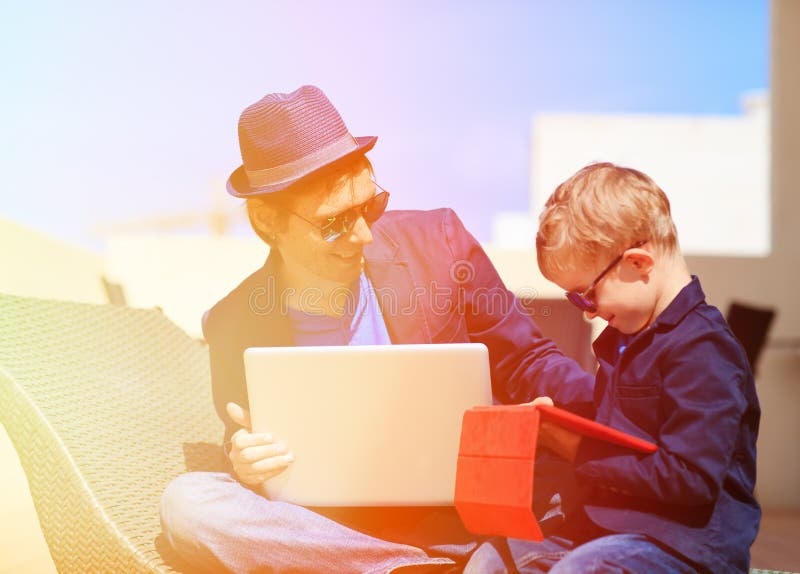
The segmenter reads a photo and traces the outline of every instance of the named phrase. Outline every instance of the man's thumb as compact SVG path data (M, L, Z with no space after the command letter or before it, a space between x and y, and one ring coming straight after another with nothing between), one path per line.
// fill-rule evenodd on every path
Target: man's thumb
M238 425L250 430L251 426L249 412L238 404L229 401L226 406L226 410L230 418Z

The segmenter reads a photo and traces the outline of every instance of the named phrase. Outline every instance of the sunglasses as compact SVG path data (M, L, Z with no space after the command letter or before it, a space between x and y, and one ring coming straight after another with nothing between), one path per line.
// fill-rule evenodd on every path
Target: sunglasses
M597 312L597 305L589 298L592 292L605 275L619 263L623 259L624 255L627 250L639 247L645 244L645 240L635 243L614 259L591 283L587 289L582 292L570 291L566 292L566 298L583 312L592 313Z
M319 225L295 212L290 210L286 210L319 230L322 238L326 242L331 243L351 232L359 218L363 217L366 223L370 225L379 219L385 212L390 194L373 180L371 181L379 192L365 202L340 213L327 217L324 225Z

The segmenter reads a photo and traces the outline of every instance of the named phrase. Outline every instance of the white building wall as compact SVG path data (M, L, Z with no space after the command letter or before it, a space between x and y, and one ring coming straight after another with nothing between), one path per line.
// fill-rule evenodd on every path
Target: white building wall
M770 252L769 116L765 96L756 94L744 101L745 113L738 116L707 116L624 114L605 115L585 114L541 114L534 117L532 130L531 185L531 216L537 220L546 199L559 184L586 164L597 161L609 161L638 169L649 175L669 196L683 251L692 254L763 256Z
M228 293L250 274L262 266L269 252L269 247L254 235L250 237L154 234L123 234L111 236L107 241L105 253L106 274L111 280L122 285L127 304L134 307L160 307L165 315L190 335L198 338L202 337L201 321L203 313Z

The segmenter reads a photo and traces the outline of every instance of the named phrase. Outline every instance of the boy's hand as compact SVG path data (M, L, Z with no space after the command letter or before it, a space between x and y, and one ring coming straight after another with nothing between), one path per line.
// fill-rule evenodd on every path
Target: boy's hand
M541 420L539 430L539 437L538 441L540 446L547 448L570 462L574 462L576 457L578 448L581 442L582 436L566 429L556 424ZM526 404L534 406L541 405L553 406L554 404L551 398L546 396L541 396Z
M228 455L236 474L241 482L248 485L258 485L284 471L293 460L292 456L285 445L275 442L271 434L267 433L250 433L251 424L248 411L240 406L231 402L226 405L227 413L236 424L243 427L233 434L231 440L231 448Z
M529 403L524 403L527 405L537 406L538 405L543 405L554 406L554 402L550 397L546 396L539 396Z
M559 425L545 421L541 421L539 429L539 445L549 449L570 462L574 462L582 439L581 435L565 429Z

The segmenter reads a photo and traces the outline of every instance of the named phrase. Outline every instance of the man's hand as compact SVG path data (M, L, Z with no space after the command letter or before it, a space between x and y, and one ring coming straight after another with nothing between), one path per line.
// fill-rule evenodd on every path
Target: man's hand
M582 439L581 435L565 429L559 425L542 420L540 424L538 442L540 446L547 448L570 462L574 462ZM525 405L546 405L553 406L554 403L550 397L540 396Z
M228 455L234 470L240 481L248 485L257 485L283 472L294 459L293 455L289 453L286 445L274 442L272 435L268 433L250 433L251 425L248 411L235 403L230 402L226 406L227 413L236 424L242 427L231 436L231 448Z

